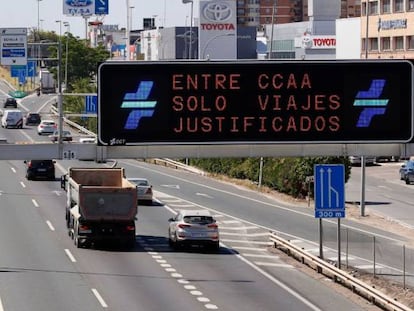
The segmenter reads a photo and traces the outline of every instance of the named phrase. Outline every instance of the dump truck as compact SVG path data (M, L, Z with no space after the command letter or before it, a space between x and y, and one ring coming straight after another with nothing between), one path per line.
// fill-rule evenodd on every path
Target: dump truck
M61 187L65 190L67 195L66 212L66 223L69 235L74 241L74 243L78 248L92 246L102 242L120 243L127 247L133 247L135 244L135 222L138 212L136 185L126 179L124 168L75 168L71 167L66 174L61 177Z

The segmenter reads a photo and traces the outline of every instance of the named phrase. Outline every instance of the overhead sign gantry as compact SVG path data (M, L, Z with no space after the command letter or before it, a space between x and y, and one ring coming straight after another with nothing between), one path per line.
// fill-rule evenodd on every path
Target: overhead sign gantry
M107 62L100 65L98 72L98 134L99 144L112 146L121 145L231 144L326 143L407 143L413 136L412 63L404 60L363 60L359 61L250 61L120 62Z

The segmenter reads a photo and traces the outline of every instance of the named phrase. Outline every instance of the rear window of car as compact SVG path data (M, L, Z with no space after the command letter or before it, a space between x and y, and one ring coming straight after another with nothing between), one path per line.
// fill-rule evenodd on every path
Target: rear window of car
M53 161L51 160L31 160L30 162L32 166L51 166L53 165Z
M212 216L186 216L183 218L184 222L191 224L209 224L214 223L214 220Z

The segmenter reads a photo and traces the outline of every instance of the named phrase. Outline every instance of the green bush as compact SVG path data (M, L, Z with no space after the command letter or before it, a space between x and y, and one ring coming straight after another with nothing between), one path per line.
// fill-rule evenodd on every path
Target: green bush
M303 198L307 196L310 189L310 196L313 196L313 184L309 185L306 181L306 177L314 175L313 171L316 164L343 164L345 167L345 182L347 182L350 176L351 166L348 157L307 157L297 158L291 157L289 158L263 158L262 185L282 193L290 195L296 198ZM191 165L196 166L208 172L215 174L219 174L238 179L246 179L254 182L258 182L260 171L260 158L210 158L208 159L191 159Z

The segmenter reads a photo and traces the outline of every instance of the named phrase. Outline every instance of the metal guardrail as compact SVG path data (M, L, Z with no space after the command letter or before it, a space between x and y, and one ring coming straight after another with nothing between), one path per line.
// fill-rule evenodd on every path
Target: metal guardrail
M96 135L94 132L90 131L76 123L64 117L63 116L63 121L70 126L79 130L87 135L96 137ZM55 115L57 116L58 114L58 109L52 105L51 108L51 112Z
M270 232L270 240L274 243L274 247L280 249L316 270L320 273L330 277L336 282L340 282L355 292L369 300L373 303L387 310L402 311L412 311L414 310L408 307L369 285L354 277L348 273L334 266L315 256L308 253L302 249L292 244L287 240L283 239L274 232Z
M156 158L151 160L154 164L163 165L168 167L172 167L176 169L181 169L194 173L195 173L203 176L207 174L203 171L194 167L192 167L190 166L174 160L166 158Z

